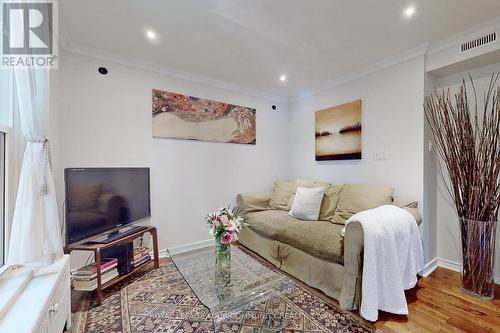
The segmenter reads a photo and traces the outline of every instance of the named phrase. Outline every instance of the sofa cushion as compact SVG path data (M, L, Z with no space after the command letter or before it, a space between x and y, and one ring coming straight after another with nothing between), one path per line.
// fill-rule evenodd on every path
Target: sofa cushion
M312 188L314 187L321 186L316 184L318 183L312 180L307 180L298 178L294 180L295 186L291 195L287 203L285 210L290 210L293 203L296 191L298 187Z
M322 221L332 221L334 217L335 212L338 202L342 188L342 185L333 185L326 183L317 182L310 187L324 187L324 194L320 210L320 214L318 219ZM290 209L295 197L295 192L290 198L288 206ZM303 187L308 187L307 185Z
M343 264L343 239L339 233L343 226L324 221L318 221L306 222L298 220L289 215L286 211L276 210L267 210L247 214L245 220L251 230L265 237L282 242L301 250L313 256L332 262Z
M334 223L343 224L353 215L359 212L392 203L394 196L394 189L384 186L374 186L350 184L344 184L342 188L334 216L333 221Z
M311 188L301 187L297 187L296 194L291 208L289 214L290 215L298 219L308 221L314 221L318 220L320 209L322 202L324 194L324 187L315 187Z
M336 208L338 204L339 199L342 188L342 185L333 185L326 188L320 210L319 220L326 221L332 221L335 213Z
M401 208L407 207L408 208L418 208L418 202L417 200L407 199L395 198L392 203L394 205Z
M255 211L266 210L268 209L271 193L243 193L237 195L237 204L244 214Z
M289 201L291 197L295 191L296 187L296 181L276 181L273 186L273 191L270 198L269 203L269 209L289 210Z
M295 181L297 187L303 187L310 188L323 186L330 185L330 184L322 182L310 180L308 180L297 178Z

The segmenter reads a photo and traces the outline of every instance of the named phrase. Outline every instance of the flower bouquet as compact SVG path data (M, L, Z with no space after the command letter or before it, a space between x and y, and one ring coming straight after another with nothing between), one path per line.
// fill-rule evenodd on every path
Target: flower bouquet
M214 237L216 248L216 263L218 269L223 265L229 266L230 260L230 244L238 239L237 235L243 225L244 220L237 208L232 209L228 207L224 207L206 216L206 222L209 226L209 234Z

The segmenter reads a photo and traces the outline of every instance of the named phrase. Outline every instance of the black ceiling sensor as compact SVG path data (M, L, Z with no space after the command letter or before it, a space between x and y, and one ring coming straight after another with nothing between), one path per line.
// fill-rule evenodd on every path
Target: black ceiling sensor
M108 69L104 67L99 67L98 70L99 73L103 75L106 75L108 73Z
M277 109L276 105L272 105L272 109L275 110Z

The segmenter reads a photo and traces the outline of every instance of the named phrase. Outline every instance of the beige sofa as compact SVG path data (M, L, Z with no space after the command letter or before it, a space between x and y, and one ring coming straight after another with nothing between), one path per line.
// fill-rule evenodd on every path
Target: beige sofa
M246 223L239 235L240 243L261 256L277 267L315 288L338 300L342 309L353 310L359 307L361 299L361 282L363 250L363 230L359 223L348 224L344 239L340 233L345 221L356 212L377 207L384 204L394 204L406 209L413 214L420 225L421 219L416 202L409 201L403 202L394 201L393 195L394 191L390 188L348 184L338 186L314 181L295 180L287 182L275 182L272 193L238 194L237 199L238 205L243 211ZM325 188L325 193L321 207L319 221L302 221L288 215L293 200L295 191L298 186L313 187L321 186Z

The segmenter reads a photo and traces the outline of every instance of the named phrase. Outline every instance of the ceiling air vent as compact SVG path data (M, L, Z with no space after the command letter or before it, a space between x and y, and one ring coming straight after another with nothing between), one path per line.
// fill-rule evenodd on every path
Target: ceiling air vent
M489 44L495 42L497 39L497 33L493 32L482 37L463 43L460 48L461 52L465 52L483 45Z

